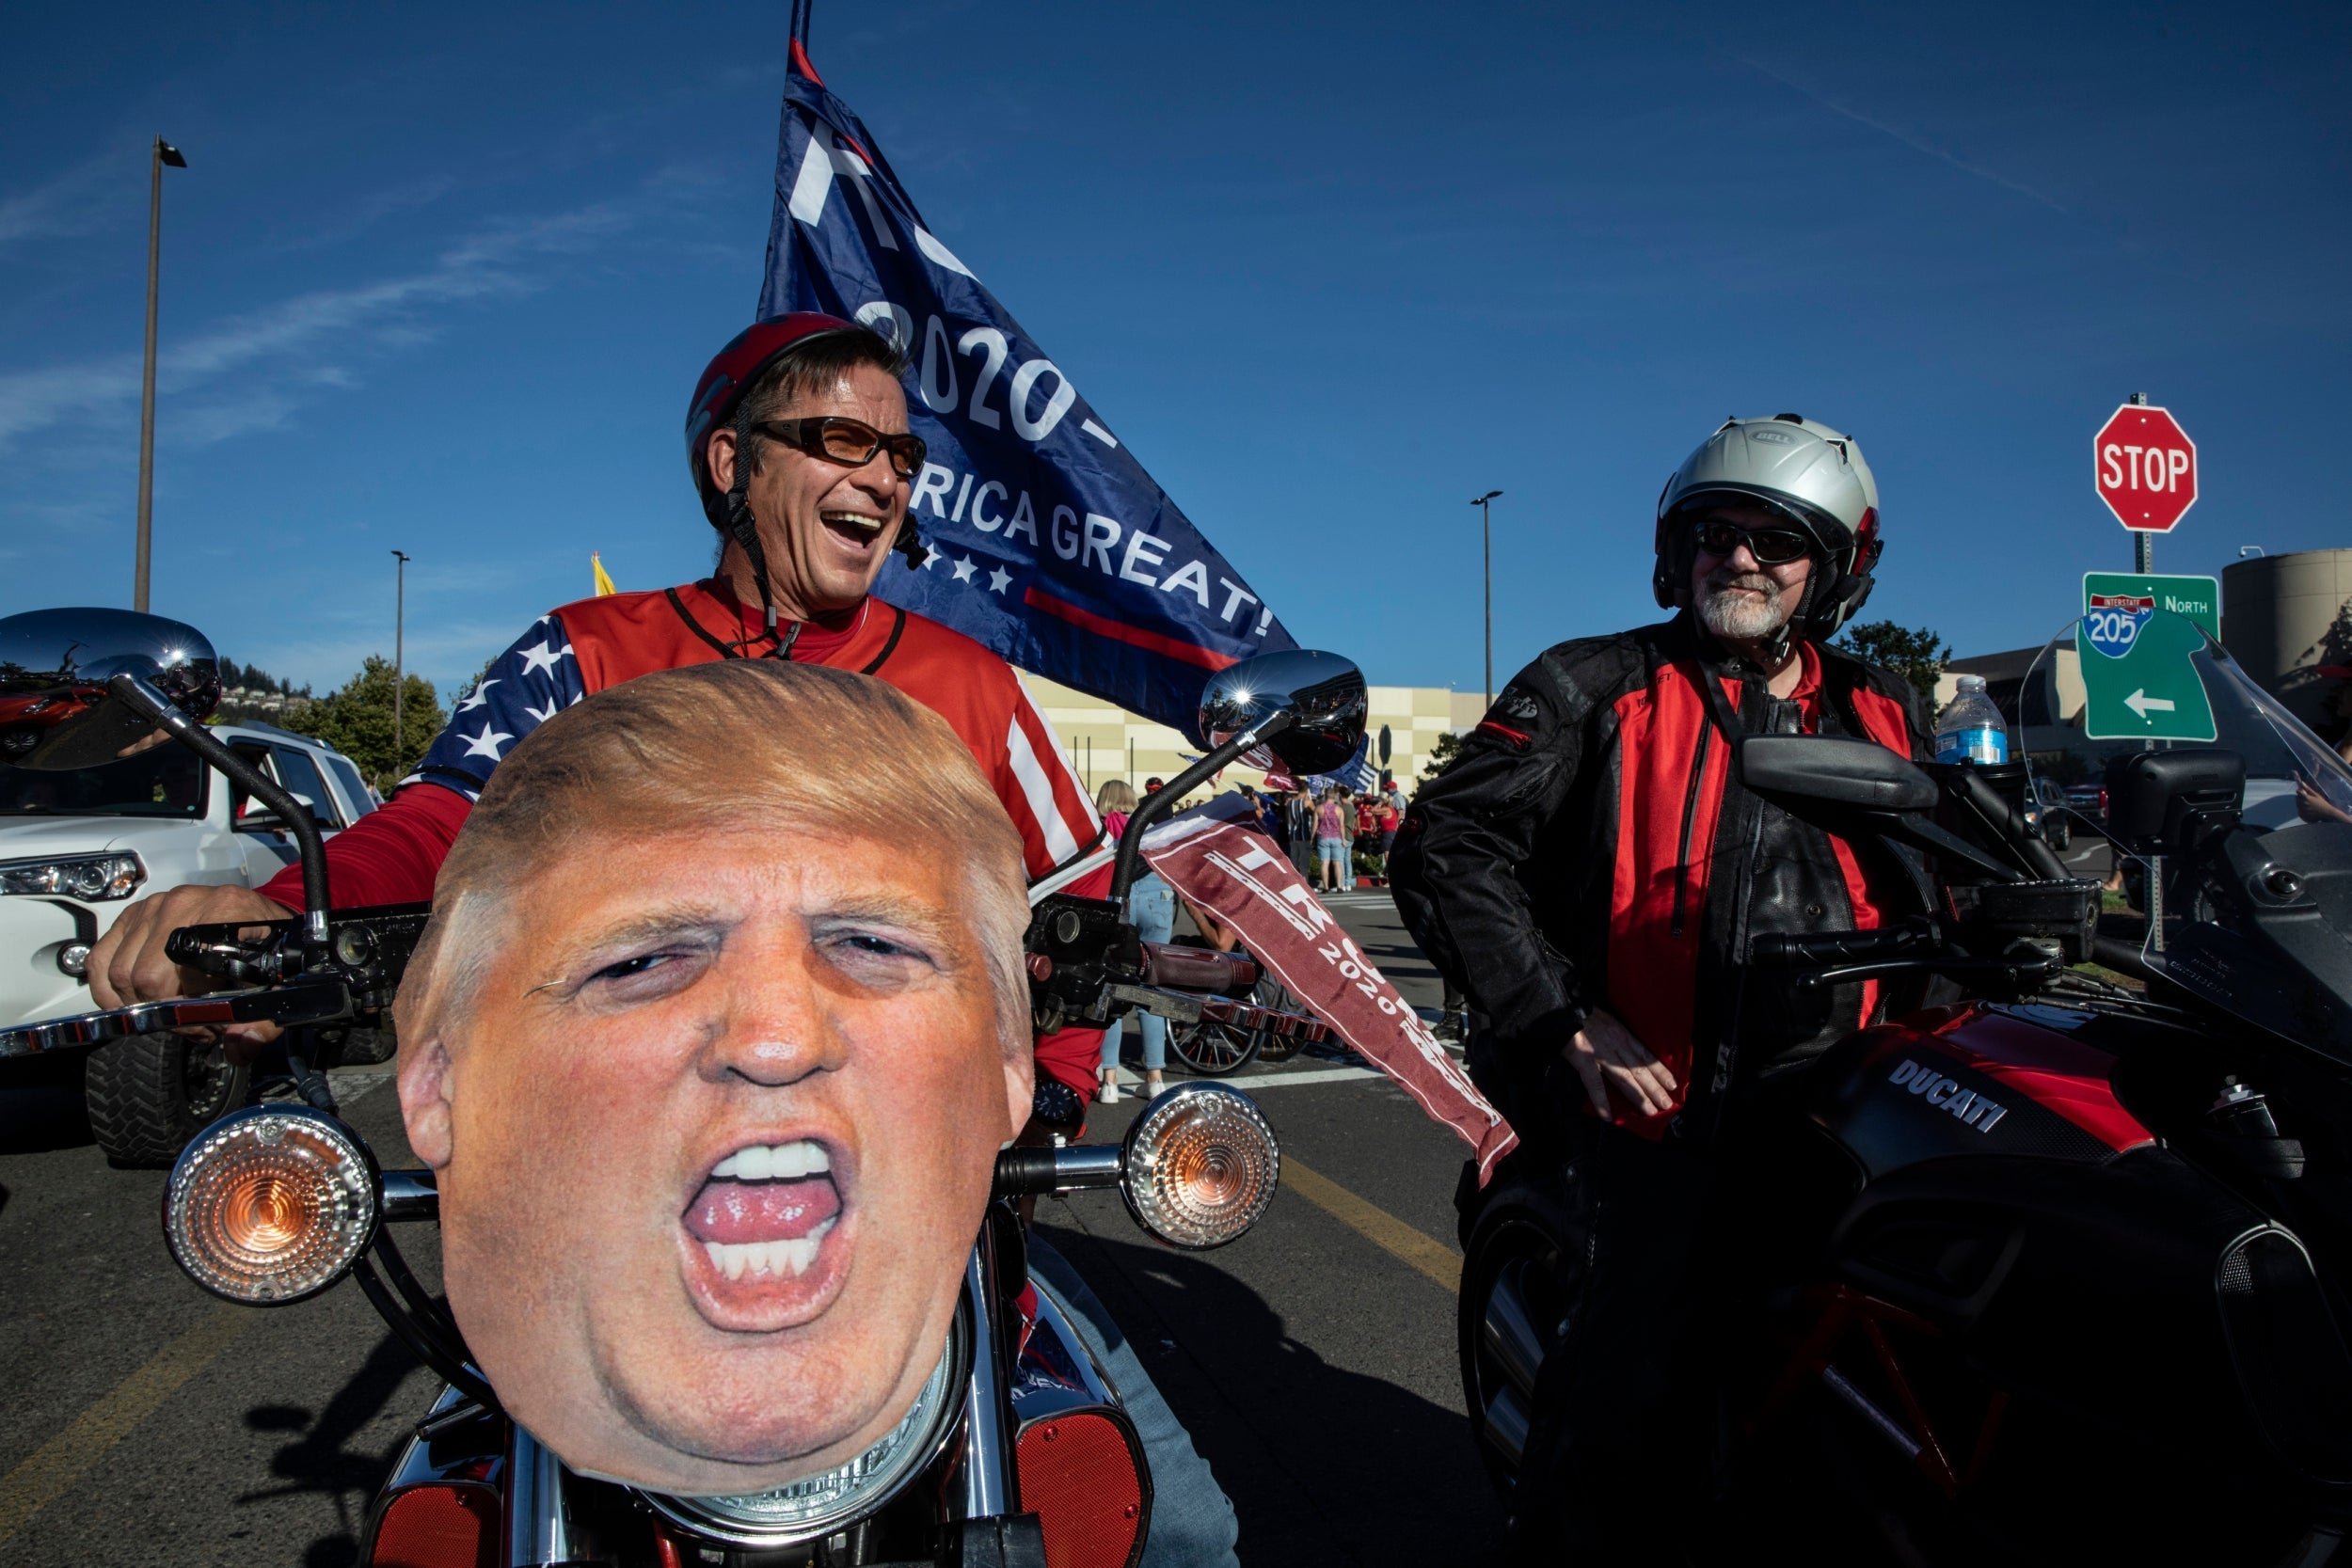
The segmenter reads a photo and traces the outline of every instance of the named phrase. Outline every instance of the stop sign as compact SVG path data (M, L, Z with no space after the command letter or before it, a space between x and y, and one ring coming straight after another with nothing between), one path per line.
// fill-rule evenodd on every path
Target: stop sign
M2129 404L2120 406L2094 437L2094 482L2098 494L2127 530L2165 533L2173 528L2197 498L2196 448L2169 413L2163 407Z

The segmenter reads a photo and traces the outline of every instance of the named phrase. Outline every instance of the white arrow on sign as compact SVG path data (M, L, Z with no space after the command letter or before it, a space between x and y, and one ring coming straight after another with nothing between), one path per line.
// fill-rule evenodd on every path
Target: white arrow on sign
M2150 711L2175 711L2177 705L2173 700L2149 697L2145 695L2144 689L2137 689L2123 700L2124 705L2132 709L2145 721Z

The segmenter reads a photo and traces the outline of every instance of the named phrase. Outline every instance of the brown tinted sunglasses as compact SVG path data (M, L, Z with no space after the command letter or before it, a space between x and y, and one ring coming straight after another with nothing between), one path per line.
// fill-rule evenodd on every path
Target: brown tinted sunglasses
M808 453L849 467L860 467L871 461L879 450L888 451L893 471L900 478L914 480L926 461L927 444L913 434L886 435L856 420L834 415L792 420L760 421L752 427L755 431Z

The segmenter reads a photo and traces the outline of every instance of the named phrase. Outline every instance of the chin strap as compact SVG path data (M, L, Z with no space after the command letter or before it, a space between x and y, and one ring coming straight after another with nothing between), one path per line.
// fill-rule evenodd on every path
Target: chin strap
M753 570L764 615L764 630L769 639L777 639L777 612L773 603L767 562L748 499L748 488L752 468L749 446L751 436L746 407L739 405L734 424L736 446L733 482L725 497L726 526L729 535L744 549Z

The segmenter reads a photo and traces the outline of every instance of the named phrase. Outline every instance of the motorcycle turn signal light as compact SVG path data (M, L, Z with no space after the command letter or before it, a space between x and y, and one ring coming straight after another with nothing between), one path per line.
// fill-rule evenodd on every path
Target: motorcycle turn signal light
M164 1212L165 1237L174 1260L199 1287L229 1300L250 1306L278 1306L313 1296L342 1279L373 1240L382 1216L380 1176L365 1143L340 1120L307 1107L263 1105L238 1111L214 1123L180 1154L166 1190Z
M1181 1249L1208 1249L1234 1241L1251 1227L1271 1201L1279 1180L1279 1148L1273 1131L1249 1098L1223 1085L1192 1082L1165 1091L1138 1117L1126 1132L1120 1191L1135 1220L1152 1234Z

